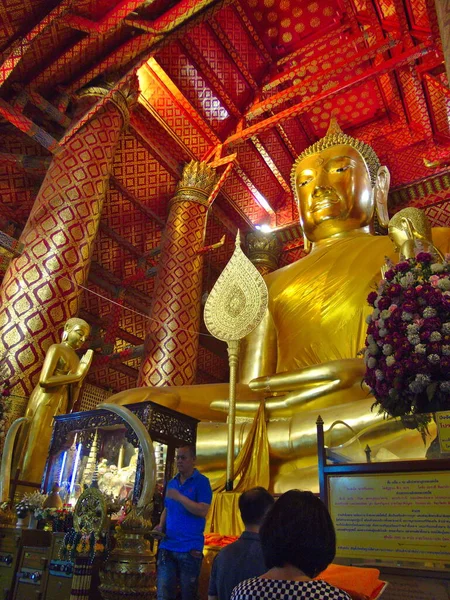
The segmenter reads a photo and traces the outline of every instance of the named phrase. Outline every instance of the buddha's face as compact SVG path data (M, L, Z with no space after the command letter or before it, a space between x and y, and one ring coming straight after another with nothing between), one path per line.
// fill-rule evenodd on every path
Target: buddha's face
M372 220L374 209L373 190L368 169L364 160L358 151L348 145L337 145L306 157L297 165L295 183L299 198L301 221L306 237L313 242L330 237L336 234L366 227Z
M404 244L410 237L406 230L396 226L388 226L388 235L395 247L395 250L398 251L402 248Z
M74 325L66 330L67 334L66 343L73 348L76 349L80 348L84 343L88 337L90 330L88 325L85 326L77 324L78 325Z

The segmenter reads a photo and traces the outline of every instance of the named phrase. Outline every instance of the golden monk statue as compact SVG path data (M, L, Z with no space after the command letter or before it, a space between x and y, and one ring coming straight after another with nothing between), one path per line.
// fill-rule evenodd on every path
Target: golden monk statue
M395 257L394 247L388 236L376 236L371 233L375 210L382 225L388 225L387 200L390 177L371 147L345 134L333 122L326 136L305 150L295 162L292 173L292 183L299 206L304 234L313 247L309 255L265 277L269 292L269 309L260 326L243 341L239 384L237 390L237 415L252 417L263 397L269 422L267 428L271 457L271 480L274 492L282 492L293 487L317 489L316 418L321 415L327 429L334 421L344 420L348 426L334 429L327 445L336 445L356 432L377 423L381 424L363 442L370 443L374 454L378 446L384 447L399 437L399 426L392 426L370 410L374 400L362 385L365 367L358 353L365 345L366 319L371 310L366 300L369 292L376 289L385 256ZM203 420L198 427L197 449L200 464L210 471L224 467L226 451L226 426L222 423L207 423L205 420L218 421L218 409L224 418L227 410L227 384L161 388L137 388L111 396L109 401L121 404L152 400ZM241 446L250 425L244 422L236 427L236 444ZM410 457L411 439L403 437L402 457ZM418 450L420 454L420 438L417 433Z
M426 215L422 210L413 207L409 207L399 211L390 219L388 229L388 234L400 255L400 257L405 259L414 258L419 250L418 246L420 245L423 251L429 251L435 254L439 260L443 260L443 256L439 249L433 244L432 229Z
M46 354L38 383L31 394L25 416L30 419L25 430L18 440L17 449L23 459L14 458L21 468L20 477L23 481L40 482L45 465L51 438L53 416L70 412L78 397L82 383L89 369L93 356L93 350L88 350L80 360L75 351L83 345L90 333L90 327L84 320L77 318L70 318L65 324L61 343L51 345Z

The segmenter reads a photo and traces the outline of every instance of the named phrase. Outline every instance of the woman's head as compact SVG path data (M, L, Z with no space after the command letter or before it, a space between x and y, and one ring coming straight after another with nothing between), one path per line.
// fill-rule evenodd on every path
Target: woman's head
M289 565L293 565L310 577L316 576L328 566L334 558L336 549L336 540L334 528L331 518L324 504L312 492L292 490L283 494L268 513L260 530L260 535L265 562L268 569Z

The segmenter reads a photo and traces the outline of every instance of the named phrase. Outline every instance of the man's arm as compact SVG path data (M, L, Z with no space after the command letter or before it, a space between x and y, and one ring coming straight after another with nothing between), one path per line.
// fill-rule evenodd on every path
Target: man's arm
M169 488L166 493L167 497L176 501L183 505L188 511L194 515L199 516L205 518L208 512L210 505L203 502L196 502L190 499L183 495L177 490L173 488Z
M166 508L164 508L161 514L159 523L155 527L154 529L159 531L164 532L166 523Z

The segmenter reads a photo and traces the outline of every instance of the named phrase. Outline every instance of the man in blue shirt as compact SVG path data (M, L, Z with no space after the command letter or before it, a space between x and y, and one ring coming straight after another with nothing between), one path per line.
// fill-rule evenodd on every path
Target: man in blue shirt
M213 562L208 591L208 600L230 600L232 589L244 580L261 575L266 571L259 535L259 529L265 515L274 503L274 499L268 491L261 487L257 487L244 492L239 499L239 508L245 529L238 540L222 549Z
M176 457L178 474L168 483L165 498L165 505L160 521L156 529L165 533L165 537L159 544L157 567L157 600L175 600L177 579L179 579L181 594L181 600L195 600L197 596L198 582L203 555L205 519L212 499L212 492L209 480L195 468L196 454L194 446L186 446L177 449Z

